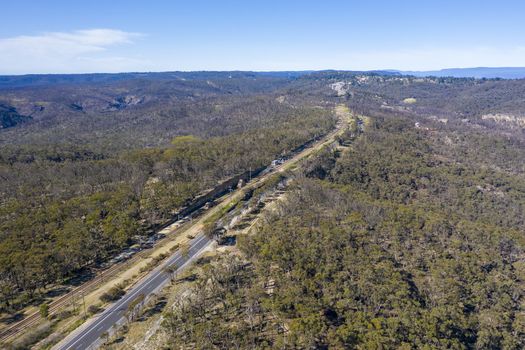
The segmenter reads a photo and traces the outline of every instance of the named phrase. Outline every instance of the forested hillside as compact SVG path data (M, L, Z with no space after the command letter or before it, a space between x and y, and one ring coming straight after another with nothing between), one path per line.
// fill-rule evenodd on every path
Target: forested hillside
M453 131L443 126L430 130L414 127L414 121L405 117L392 115L388 117L375 116L364 134L354 141L349 150L324 152L299 175L279 210L268 218L262 228L240 241L241 257L221 257L192 292L188 300L176 304L165 325L171 349L181 344L193 348L273 348L306 349L347 348L370 349L392 348L455 349L521 349L525 344L525 311L524 307L525 267L525 177L522 170L525 147L495 134L482 141L476 130L465 128ZM489 148L492 156L484 157Z
M15 104L17 109L35 111L30 122L4 130L0 135L0 277L1 309L11 313L44 291L45 287L72 276L87 265L102 263L132 243L135 235L150 235L154 227L172 218L173 214L199 193L234 175L269 164L271 160L332 129L335 121L330 110L306 103L290 104L265 91L265 78L257 86L248 78L233 79L221 77L217 80L124 81L104 86L83 83L45 87L33 87L0 91L6 103ZM278 88L280 79L275 78L274 88Z
M15 126L18 124L22 123L31 119L30 117L21 115L17 112L15 108L7 106L0 104L0 129L4 129Z
M319 72L314 74L304 76L298 79L296 84L318 88L321 93L328 94L322 87L328 84L331 88L332 95L336 95L347 100L354 110L361 112L373 110L377 113L389 113L408 114L446 123L463 125L470 124L489 127L505 127L515 130L517 125L522 127L525 120L525 80L515 80L432 77L421 78L419 77L356 73L348 72ZM504 116L504 118L493 118L494 115ZM523 128L519 128L519 131L523 137Z
M238 238L238 254L216 257L178 304L165 310L163 328L169 336L168 348L290 348L385 348L522 349L525 345L524 281L525 277L525 81L406 77L389 74L327 71L308 73L207 72L112 75L3 77L0 81L0 110L4 126L0 132L0 309L10 314L39 297L47 286L66 280L84 268L104 262L132 243L135 235L147 236L199 193L232 176L270 163L274 159L335 127L334 107L342 102L356 115L367 115L371 121L361 135L355 129L344 133L339 142L350 147L326 149L293 173L293 180L276 212L264 218L262 226L250 236Z

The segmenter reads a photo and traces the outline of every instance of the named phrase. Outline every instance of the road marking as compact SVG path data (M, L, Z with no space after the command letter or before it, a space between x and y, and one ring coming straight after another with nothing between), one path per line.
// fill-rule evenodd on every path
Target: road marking
M70 345L66 345L65 350L70 349L86 335L96 326L100 324L115 312L120 306L130 301L130 299L143 290L155 279L161 275L165 266L173 265L181 259L183 260L182 266L178 267L177 270L181 269L190 262L192 258L204 249L211 241L210 241L190 256L185 258L178 252L175 253L172 258L174 260L169 260L152 271L150 273L147 278L130 293L125 295L122 299L118 301L108 310L106 315L91 326ZM317 147L323 147L328 143L333 142L332 138L341 130L338 127L336 130L328 134L324 142L322 141L316 145L314 144L300 152L289 160L291 164L295 163L302 159L313 151ZM263 176L254 182L252 186L263 182L266 177L272 174L285 171L284 164L281 164L278 168ZM201 235L198 239L193 241L188 250L191 253L195 251L197 245L199 245L206 237L205 235ZM167 275L164 280L160 282L157 288L163 285L167 280ZM89 345L90 346L101 338L99 336L96 341ZM118 323L122 317L116 322ZM79 346L83 346L82 342Z
M151 272L151 275L147 277L145 281L138 285L135 290L128 294L118 301L111 307L107 310L107 314L102 318L99 318L96 323L88 327L84 333L82 333L78 339L69 345L66 344L65 350L72 349L75 344L80 341L95 327L102 323L110 316L119 309L121 305L127 302L139 292L140 292L147 287L149 283L163 273L162 268L170 263L159 266ZM199 244L207 238L203 235L198 239L194 241L194 246ZM179 260L183 256L177 255L173 255L176 256L175 261ZM190 256L187 260L190 260ZM179 254L179 252L174 253Z

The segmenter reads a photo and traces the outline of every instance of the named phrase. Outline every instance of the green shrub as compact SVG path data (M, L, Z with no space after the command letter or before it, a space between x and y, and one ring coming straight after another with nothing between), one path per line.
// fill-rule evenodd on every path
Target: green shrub
M46 303L44 303L40 305L39 312L41 317L43 318L47 318L49 315L49 305Z
M87 310L88 313L92 315L96 314L102 311L104 309L97 305L90 305Z
M117 285L113 287L108 291L109 292L104 293L100 296L100 300L105 303L107 303L118 300L119 299L126 293L121 285Z

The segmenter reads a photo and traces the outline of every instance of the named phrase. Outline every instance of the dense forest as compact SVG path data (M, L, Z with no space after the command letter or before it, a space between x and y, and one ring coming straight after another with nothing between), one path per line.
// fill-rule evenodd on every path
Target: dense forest
M0 172L0 308L10 313L34 298L48 286L72 276L86 266L103 262L133 243L134 236L151 234L152 228L172 218L175 212L195 196L234 175L269 164L271 160L332 129L335 121L329 110L306 104L293 105L277 101L275 96L260 92L260 87L233 94L217 90L202 92L201 85L216 85L211 82L184 83L176 88L191 96L164 97L148 92L160 100L134 104L131 98L115 98L129 104L125 107L108 110L105 102L80 109L71 107L70 102L61 100L74 97L79 107L92 98L84 89L107 94L126 89L127 80L124 85L112 86L98 90L96 86L65 86L5 92L5 96L25 94L25 99L33 93L40 99L48 98L48 102L39 102L54 112L40 111L32 116L31 122L7 128L1 133ZM152 81L154 92L169 89ZM8 111L12 114L29 106L22 105ZM144 89L145 82L131 84L138 89ZM137 100L148 100L151 95L145 95ZM65 95L62 89L72 90Z
M525 174L523 170L525 148L519 133L511 135L493 130L488 134L473 126L454 127L422 118L414 121L411 113L386 115L370 111L374 122L345 150L327 149L295 176L292 187L277 211L268 217L262 227L249 236L239 238L240 255L228 255L217 258L191 291L168 311L164 327L169 337L168 348L187 348L372 349L522 349L525 345L525 311L524 306L525 268ZM416 127L415 122L431 125Z
M373 73L327 71L295 73L204 72L63 76L0 77L0 309L11 314L50 285L67 279L86 266L105 261L131 243L135 235L148 235L192 198L225 179L261 165L334 128L333 107L343 102L355 113L371 117L364 133L346 132L339 141L348 148L328 148L295 172L285 199L252 235L238 238L238 254L217 256L179 302L165 310L164 328L169 336L168 348L318 348L522 349L525 345L524 281L525 277L525 105L523 80L424 78Z

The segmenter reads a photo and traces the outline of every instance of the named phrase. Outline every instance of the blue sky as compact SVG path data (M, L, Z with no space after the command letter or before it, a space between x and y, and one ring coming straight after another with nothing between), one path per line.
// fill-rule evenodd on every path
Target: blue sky
M525 25L522 18L525 11L525 1L509 0L490 1L480 0L359 0L321 0L317 1L281 0L208 1L202 0L172 1L152 0L146 1L122 0L54 1L5 0L2 4L2 20L0 24L0 74L194 70L294 70L327 69L363 70L378 69L426 70L454 67L497 66L525 66Z

